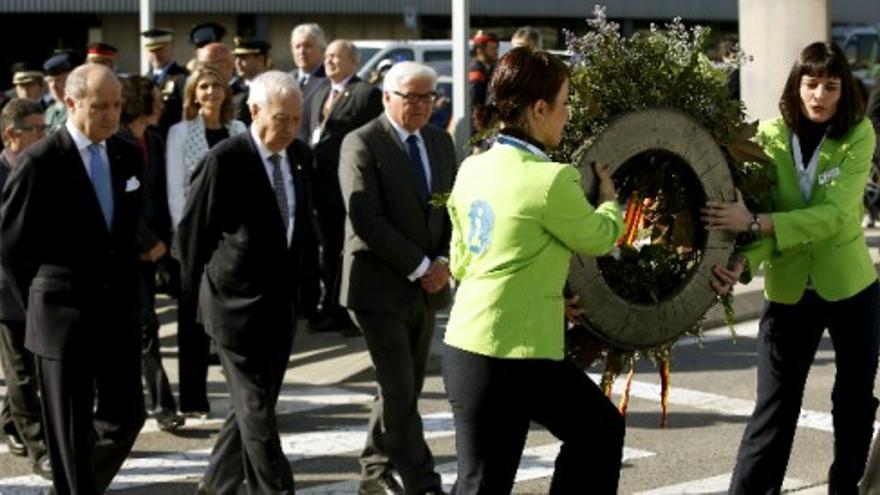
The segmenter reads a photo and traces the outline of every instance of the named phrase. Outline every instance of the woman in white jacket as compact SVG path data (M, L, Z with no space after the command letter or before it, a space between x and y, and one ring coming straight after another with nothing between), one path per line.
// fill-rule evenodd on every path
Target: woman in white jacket
M217 70L210 66L200 65L190 75L185 86L183 107L184 119L169 129L167 140L166 180L169 209L175 236L183 211L194 171L208 150L224 139L247 130L246 126L240 121L233 119L232 95L228 83ZM194 294L181 294L178 306L179 385L179 406L182 413L192 417L206 417L210 409L206 389L209 348L209 338L196 322L197 298ZM174 241L171 254L179 259L179 252Z

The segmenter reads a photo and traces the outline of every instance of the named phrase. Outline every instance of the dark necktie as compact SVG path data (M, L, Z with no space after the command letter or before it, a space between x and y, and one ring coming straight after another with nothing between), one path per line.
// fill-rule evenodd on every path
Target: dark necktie
M105 163L101 153L101 147L97 144L92 144L88 146L90 156L89 165L89 170L90 178L105 220L108 230L112 228L113 213L114 207L111 181L109 171L109 166Z
M289 224L290 218L287 194L284 185L281 167L282 157L277 154L271 154L268 158L272 166L272 185L280 213L282 218L286 237Z
M424 165L419 148L418 143L419 138L415 134L408 136L407 141L408 149L411 161L414 167L420 196L423 204L427 204L430 194L428 186L428 182Z

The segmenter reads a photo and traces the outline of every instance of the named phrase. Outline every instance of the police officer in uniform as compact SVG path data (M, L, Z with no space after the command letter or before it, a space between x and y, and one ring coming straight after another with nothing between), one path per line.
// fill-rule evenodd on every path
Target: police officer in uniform
M170 126L180 121L182 116L183 92L189 72L174 60L173 49L173 31L168 29L157 29L146 30L141 33L144 40L144 48L148 51L151 68L146 74L161 91L164 104L164 109L158 126L164 140Z
M250 110L247 105L247 101L249 94L249 85L252 80L267 70L271 65L268 55L272 45L264 40L242 37L235 37L233 53L235 60L235 66L236 76L231 85L240 87L240 91L233 96L234 117L249 126L251 122Z
M65 91L65 85L67 76L75 66L72 53L67 51L58 51L43 63L43 67L45 75L44 80L54 100L52 104L45 110L45 123L47 127L47 132L51 133L56 131L62 127L66 121L67 117L67 111L64 103Z

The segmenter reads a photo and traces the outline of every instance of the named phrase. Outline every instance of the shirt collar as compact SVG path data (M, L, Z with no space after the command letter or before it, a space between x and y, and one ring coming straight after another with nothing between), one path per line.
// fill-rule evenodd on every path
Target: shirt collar
M536 156L543 161L552 161L550 157L543 151L537 147L527 142L508 135L500 134L495 141L496 145L505 145L514 147L527 152Z
M333 83L331 80L331 91L335 90L339 92L340 93L344 92L345 87L354 76L354 74L353 74L342 81L338 83Z
M250 130L251 136L257 148L259 154L264 163L266 162L271 155L276 154L280 155L283 159L287 159L287 154L286 149L276 153L270 150L263 144L258 135L255 127L251 125Z
M94 143L81 131L75 127L71 119L67 119L65 126L79 151L81 151L93 144L97 144L103 148L106 146L106 141L102 141L98 143Z
M421 134L419 129L414 132L410 132L405 129L398 124L386 111L385 116L398 135L402 142L406 144L408 139L410 135L416 135L419 141L423 141Z

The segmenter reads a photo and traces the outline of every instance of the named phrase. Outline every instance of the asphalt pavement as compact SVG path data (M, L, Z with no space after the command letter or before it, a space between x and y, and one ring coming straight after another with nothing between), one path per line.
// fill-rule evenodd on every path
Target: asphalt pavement
M659 373L649 360L638 361L628 410L625 460L621 475L620 494L725 494L740 436L753 406L755 382L754 356L757 321L763 302L759 276L751 285L738 287L733 303L738 321L735 340L724 325L720 307L708 313L704 339L682 339L673 354L668 428L660 428ZM282 444L294 472L298 494L356 494L358 474L357 458L364 441L370 404L375 390L374 374L363 339L334 333L314 333L300 325L278 407ZM111 488L130 494L193 494L230 401L220 368L212 365L208 377L212 411L206 420L190 420L183 429L172 434L159 431L152 419L147 422L130 456ZM833 352L827 336L822 342L807 385L801 418L785 482L785 492L802 494L825 493L832 447L830 391L834 375ZM445 484L451 484L455 477L454 428L440 373L441 359L435 354L429 364L429 371L420 405L427 437ZM547 431L533 425L517 476L514 494L546 494L559 444ZM0 447L0 495L39 494L48 484L31 473L29 463ZM176 309L170 299L160 298L161 338L165 366L175 387L177 382ZM880 230L867 229L875 262L879 262ZM440 315L433 350L439 350L446 315ZM612 399L617 401L624 385L618 382ZM591 369L595 381L601 369ZM589 493L589 480L585 480L585 495Z

